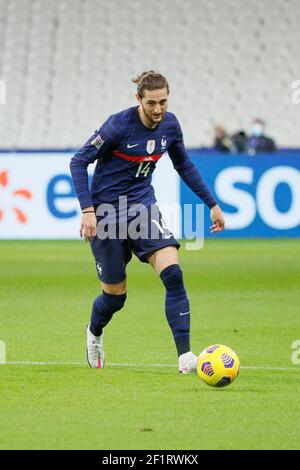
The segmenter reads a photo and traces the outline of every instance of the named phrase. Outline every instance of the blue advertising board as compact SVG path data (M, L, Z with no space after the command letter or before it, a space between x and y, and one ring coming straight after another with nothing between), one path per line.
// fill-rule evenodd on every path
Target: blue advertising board
M223 210L226 221L226 230L215 236L232 238L243 237L300 237L300 150L291 150L281 151L271 154L259 154L255 156L226 154L208 150L189 150L189 155ZM80 223L80 209L69 171L69 163L73 152L0 152L0 239L16 239L73 238L78 237L78 227ZM202 202L182 181L172 167L170 159L166 157L160 163L154 175L153 182L160 207L166 221L169 214L174 223L169 225L176 237L190 239L189 234L193 232L208 237L211 223L209 219L209 209L205 210L204 235L203 230L202 206L194 207ZM187 214L185 226L180 222L185 220ZM189 218L192 213L192 224Z
M191 159L196 166L224 212L226 223L226 231L217 235L224 237L300 237L300 151L281 151L271 154L258 154L254 156L249 156L245 154L234 155L202 150L192 150L188 152ZM180 204L199 204L199 198L180 180ZM209 210L205 210L205 236L209 236ZM193 225L195 225L195 210L193 216Z

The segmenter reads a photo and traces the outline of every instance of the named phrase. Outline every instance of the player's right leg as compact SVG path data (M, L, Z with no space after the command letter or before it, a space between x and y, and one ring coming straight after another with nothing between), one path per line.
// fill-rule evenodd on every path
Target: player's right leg
M123 307L126 299L126 282L125 280L117 284L108 284L102 283L102 294L97 297L94 302L92 311L91 320L87 328L87 360L91 368L104 368L105 356L103 346L103 329L109 322L114 314Z
M124 306L126 298L126 274L125 270L126 264L131 258L131 254L126 246L126 241L122 240L101 240L96 237L91 241L91 246L96 262L96 266L98 274L102 287L102 293L94 300L90 322L87 328L87 359L91 368L104 368L103 329L110 321L115 313Z

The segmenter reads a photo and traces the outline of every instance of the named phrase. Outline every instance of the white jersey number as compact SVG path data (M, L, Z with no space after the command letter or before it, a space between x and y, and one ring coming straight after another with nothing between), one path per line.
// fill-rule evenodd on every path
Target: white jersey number
M148 173L150 169L151 162L141 162L139 165L139 167L135 176L138 177L142 176L147 177Z

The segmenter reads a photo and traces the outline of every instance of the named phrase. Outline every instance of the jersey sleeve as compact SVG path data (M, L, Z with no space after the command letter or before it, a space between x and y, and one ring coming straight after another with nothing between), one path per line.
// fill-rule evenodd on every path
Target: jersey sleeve
M217 203L210 192L199 172L188 156L184 144L181 128L177 120L176 122L176 138L169 148L168 151L169 156L172 161L174 167L182 179L197 196L210 208L214 207Z
M111 117L103 124L99 130L94 133L72 158L70 164L70 169L74 186L79 200L80 205L82 210L93 205L88 184L88 174L87 169L88 165L99 159L103 159L107 155L115 148L119 139L118 132L114 125L113 117Z

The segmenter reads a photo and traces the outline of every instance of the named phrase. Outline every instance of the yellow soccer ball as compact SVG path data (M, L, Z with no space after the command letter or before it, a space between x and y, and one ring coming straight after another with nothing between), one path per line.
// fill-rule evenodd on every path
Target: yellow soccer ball
M240 367L240 362L236 353L227 346L219 344L215 344L204 349L198 357L197 372L200 379L210 386L219 388L224 387L232 383L238 375Z

